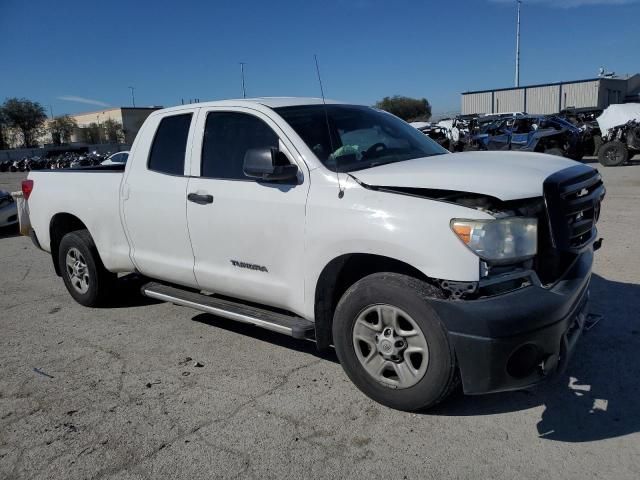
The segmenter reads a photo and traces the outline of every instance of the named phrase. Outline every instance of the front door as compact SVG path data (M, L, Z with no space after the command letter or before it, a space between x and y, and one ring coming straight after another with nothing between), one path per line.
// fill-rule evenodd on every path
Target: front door
M195 260L195 276L201 289L300 312L303 308L303 259L306 198L309 186L308 172L303 162L295 163L295 149L272 119L263 113L252 109L215 107L201 110L193 152L191 176L187 190L192 200L187 202L187 216ZM243 174L243 159L248 148L276 147L286 157L284 161L299 165L298 180L286 184L257 181Z

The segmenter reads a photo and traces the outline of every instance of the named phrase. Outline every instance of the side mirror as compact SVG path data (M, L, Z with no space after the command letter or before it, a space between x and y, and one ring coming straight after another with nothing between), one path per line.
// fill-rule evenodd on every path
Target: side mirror
M298 171L298 167L282 160L285 156L276 148L259 148L247 150L244 157L243 168L244 173L247 177L254 178L265 181L275 181L292 180L297 178Z

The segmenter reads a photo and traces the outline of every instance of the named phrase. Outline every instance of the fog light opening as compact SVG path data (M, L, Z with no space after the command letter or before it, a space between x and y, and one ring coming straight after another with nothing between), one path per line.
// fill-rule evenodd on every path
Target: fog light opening
M535 372L541 361L541 353L539 348L533 344L525 344L514 351L511 355L507 363L507 373L514 378L524 378Z

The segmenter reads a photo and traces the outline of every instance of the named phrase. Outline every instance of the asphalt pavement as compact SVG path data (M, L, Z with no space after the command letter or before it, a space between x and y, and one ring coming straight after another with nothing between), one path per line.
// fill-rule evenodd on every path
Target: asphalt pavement
M470 398L459 393L434 410L419 415L393 411L368 399L349 382L334 355L318 356L313 344L136 295L136 281L124 281L119 301L110 308L89 309L74 302L53 270L50 257L12 229L0 231L0 478L55 479L346 478L423 479L461 478L524 479L640 479L640 241L640 164L614 168L601 168L607 190L599 228L605 244L597 254L592 291L592 310L604 318L581 339L566 374L550 384L532 390ZM0 173L0 189L16 190L25 174Z

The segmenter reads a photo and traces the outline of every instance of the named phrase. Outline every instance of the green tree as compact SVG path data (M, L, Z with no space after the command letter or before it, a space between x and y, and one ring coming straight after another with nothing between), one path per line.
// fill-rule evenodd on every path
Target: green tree
M102 134L101 127L97 123L93 122L83 129L84 138L87 143L93 144L97 144L102 142Z
M110 142L115 143L119 143L124 142L124 136L123 127L121 123L115 120L111 119L107 119L102 125L106 138Z
M22 137L22 142L25 147L30 147L35 146L37 136L47 117L45 110L38 102L33 102L27 99L10 98L5 101L2 107L3 112L6 117L8 126L19 131Z
M49 130L54 144L58 145L62 143L69 143L71 140L71 136L75 128L77 128L77 123L75 119L68 115L64 115L56 118L49 123Z
M385 97L380 101L375 104L375 107L386 111L393 114L406 121L426 121L430 119L432 111L431 106L426 98L418 99L398 95L390 97Z
M7 139L8 133L8 120L6 116L2 107L0 107L0 150L8 148L8 137Z

